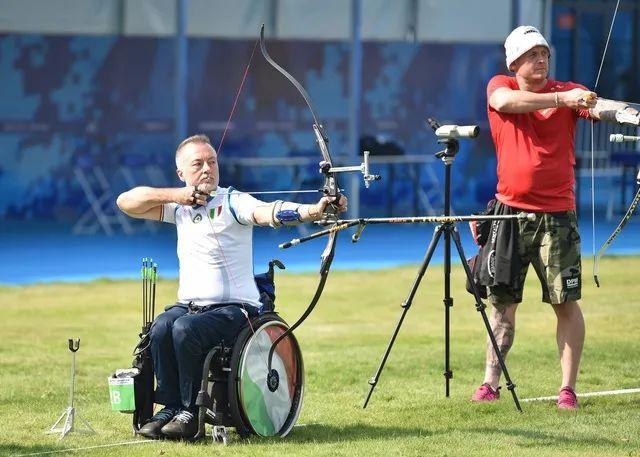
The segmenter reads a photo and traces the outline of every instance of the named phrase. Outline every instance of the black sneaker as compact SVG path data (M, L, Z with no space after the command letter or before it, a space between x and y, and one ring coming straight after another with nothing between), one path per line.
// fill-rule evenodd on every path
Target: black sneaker
M161 438L161 429L172 420L175 415L179 413L180 410L175 408L165 407L154 415L149 421L138 430L138 434L144 437L152 439L157 439Z
M198 418L191 412L187 410L181 410L175 417L161 429L161 433L168 438L173 439L190 439L194 437L198 430Z

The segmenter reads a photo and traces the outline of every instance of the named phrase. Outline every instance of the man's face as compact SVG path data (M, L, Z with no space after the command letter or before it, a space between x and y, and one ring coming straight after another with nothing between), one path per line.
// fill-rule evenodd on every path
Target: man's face
M549 50L544 46L536 46L521 56L512 63L511 68L517 75L526 79L541 81L547 78L549 69Z
M217 188L219 181L219 172L217 160L217 155L213 148L209 144L192 142L182 147L178 159L178 166L177 173L180 179L188 185L193 186L200 185L200 190L204 190L211 192Z

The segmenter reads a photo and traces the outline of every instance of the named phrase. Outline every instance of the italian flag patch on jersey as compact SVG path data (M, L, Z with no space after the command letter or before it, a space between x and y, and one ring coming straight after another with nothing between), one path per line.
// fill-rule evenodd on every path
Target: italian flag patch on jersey
M211 220L213 220L218 216L221 214L222 209L222 205L214 208L211 208L209 214Z

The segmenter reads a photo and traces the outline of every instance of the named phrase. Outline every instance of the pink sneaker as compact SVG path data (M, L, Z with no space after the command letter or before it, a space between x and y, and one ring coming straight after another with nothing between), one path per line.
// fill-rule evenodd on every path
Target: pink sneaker
M574 410L578 409L578 402L577 397L574 390L570 386L565 386L560 390L557 405L559 409L570 410Z
M471 400L475 402L492 401L498 400L500 397L500 387L494 390L488 383L484 383L480 386L479 386L473 395Z

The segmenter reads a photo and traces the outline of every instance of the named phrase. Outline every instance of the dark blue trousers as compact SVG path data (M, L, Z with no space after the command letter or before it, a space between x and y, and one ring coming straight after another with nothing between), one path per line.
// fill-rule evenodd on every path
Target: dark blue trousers
M233 342L241 329L249 321L244 308L236 304L217 307L203 312L191 313L187 305L178 303L156 317L150 329L152 355L157 386L155 396L156 403L172 407L193 408L200 385L204 360L208 351L223 341L229 344ZM251 314L257 313L254 306L246 305L246 311Z

